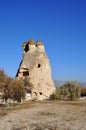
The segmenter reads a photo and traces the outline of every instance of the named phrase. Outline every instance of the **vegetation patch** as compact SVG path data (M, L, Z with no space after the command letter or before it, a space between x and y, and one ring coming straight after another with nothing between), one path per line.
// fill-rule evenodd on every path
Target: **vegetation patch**
M79 86L78 82L69 81L64 84L59 88L54 92L56 93L53 93L50 97L51 101L52 99L55 100L64 100L69 101L76 100L80 98L80 93L81 95L80 90L80 84Z

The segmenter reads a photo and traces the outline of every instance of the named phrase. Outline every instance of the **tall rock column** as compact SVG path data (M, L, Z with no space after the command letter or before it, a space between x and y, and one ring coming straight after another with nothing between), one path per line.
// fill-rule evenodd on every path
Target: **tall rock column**
M41 41L37 41L35 44L34 40L30 40L26 43L24 43L23 48L24 49L23 52L24 52L22 61L21 62L16 76L19 80L20 78L24 79L27 78L28 82L28 88L30 89L31 95L31 99L35 99L39 100L48 99L53 92L55 91L55 87L52 79L51 73L51 69L48 57L47 56L45 50L44 45Z

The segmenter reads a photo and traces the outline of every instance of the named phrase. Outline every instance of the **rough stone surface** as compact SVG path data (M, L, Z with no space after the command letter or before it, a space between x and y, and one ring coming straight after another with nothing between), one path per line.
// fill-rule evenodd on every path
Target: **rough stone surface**
M18 79L23 78L23 79L28 78L29 86L27 87L30 87L31 91L31 95L32 99L42 100L44 99L48 99L50 95L54 92L55 88L51 75L51 69L48 57L47 57L43 43L41 41L37 41L35 44L34 40L31 40L31 39L26 43L25 41L24 43L22 47L23 47L23 58L21 62L16 76Z

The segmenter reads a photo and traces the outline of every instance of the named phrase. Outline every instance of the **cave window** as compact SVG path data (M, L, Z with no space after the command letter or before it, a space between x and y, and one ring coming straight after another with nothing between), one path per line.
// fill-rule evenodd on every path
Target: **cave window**
M42 95L42 92L39 92L40 95Z
M37 93L35 92L34 93L37 97Z
M41 66L41 64L38 64L38 68L42 67Z
M29 49L28 44L27 43L24 50L26 53Z
M29 89L26 90L27 93L31 93L31 90Z
M29 72L28 71L24 71L23 74L23 76L29 76Z

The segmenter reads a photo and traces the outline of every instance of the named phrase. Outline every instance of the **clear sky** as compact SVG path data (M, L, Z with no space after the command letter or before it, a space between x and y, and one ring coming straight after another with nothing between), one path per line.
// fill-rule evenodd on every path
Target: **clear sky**
M22 58L22 43L32 37L35 41L39 39L43 41L46 49L47 54L50 60L52 71L52 73L53 79L62 80L71 80L86 81L86 0L0 0L0 68L3 68L9 76L15 77L20 62Z

